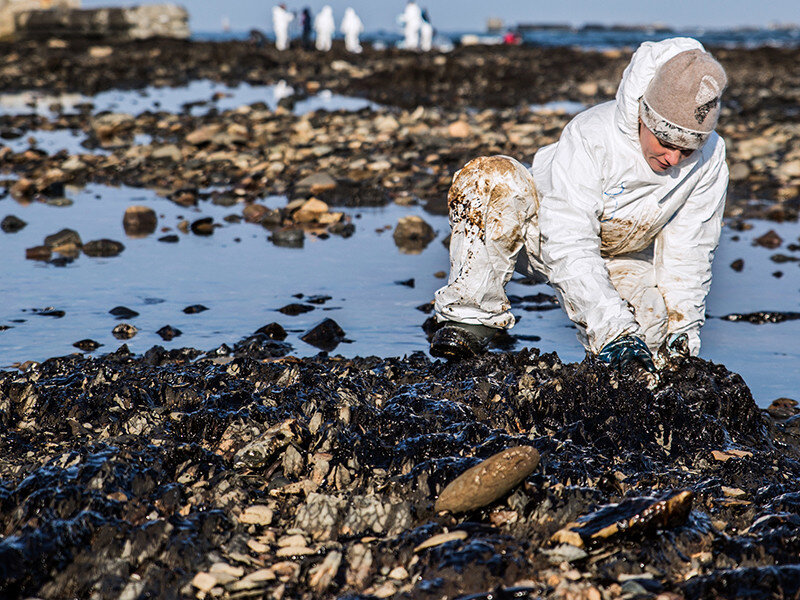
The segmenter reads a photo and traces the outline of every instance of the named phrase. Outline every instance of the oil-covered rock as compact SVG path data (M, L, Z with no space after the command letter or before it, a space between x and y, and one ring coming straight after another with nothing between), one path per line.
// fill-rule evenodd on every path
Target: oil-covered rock
M620 374L591 359L572 365L533 350L493 354L463 363L443 364L417 353L405 359L272 357L241 347L233 355L157 348L140 357L124 348L97 358L70 356L0 374L0 532L0 591L4 597L75 598L273 597L278 598L389 597L417 598L466 597L617 597L665 592L691 597L770 597L776 588L788 596L797 593L800 544L800 437L791 424L796 406L784 401L779 419L757 408L742 378L720 366L694 358L671 366L654 382L633 371ZM469 468L525 447L526 472L487 504L460 513L438 512L435 505L446 486Z

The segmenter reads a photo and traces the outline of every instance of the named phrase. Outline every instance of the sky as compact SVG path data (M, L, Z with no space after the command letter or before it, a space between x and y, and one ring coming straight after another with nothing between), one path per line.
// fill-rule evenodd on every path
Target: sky
M668 2L646 0L416 0L421 7L427 8L434 26L441 31L484 31L488 17L498 17L507 25L522 23L555 23L579 26L587 23L635 25L648 24L662 24L674 27L703 27L711 29L744 26L764 27L773 24L800 24L800 0L672 0ZM189 10L191 30L195 32L221 31L223 18L227 18L233 31L247 31L251 29L272 30L270 13L273 2L261 0L185 0L177 2ZM287 8L298 12L308 5L314 15L327 3L333 8L337 24L347 6L354 7L368 31L400 31L395 19L405 7L405 0L284 0ZM158 3L145 1L133 2L107 0L82 0L82 7L89 8Z

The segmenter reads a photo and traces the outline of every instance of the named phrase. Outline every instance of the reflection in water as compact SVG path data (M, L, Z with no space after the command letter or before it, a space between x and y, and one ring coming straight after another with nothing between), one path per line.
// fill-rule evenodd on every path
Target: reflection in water
M280 102L296 94L295 90L283 80L274 85L254 85L242 83L234 87L207 80L196 80L185 86L169 87L148 87L141 90L112 90L89 97L76 94L66 94L56 95L35 91L22 92L10 94L0 94L0 115L37 114L52 118L61 113L73 113L89 107L94 114L106 111L136 115L146 111L180 113L187 109L192 115L201 115L212 109L222 111L235 109L241 106L261 102L274 111ZM293 112L298 115L321 109L355 111L378 105L367 100L334 94L327 90L322 90L319 94L301 98L294 104Z
M4 251L4 277L0 279L0 366L79 351L72 344L88 340L104 345L98 352L110 352L122 345L112 332L119 322L109 311L121 305L139 314L126 320L138 330L133 338L125 341L133 353L143 353L155 344L171 348L187 346L208 350L246 338L267 324L278 323L288 334L285 340L299 356L315 355L321 347L302 340L322 320L331 318L344 332L328 334L336 352L346 356L398 356L428 349L422 326L434 292L443 282L433 275L448 269L448 253L442 242L449 232L446 217L428 214L419 207L388 206L347 211L356 227L353 237L331 236L325 240L313 231L291 230L304 241L302 249L274 244L276 232L229 217L242 214L243 204L226 207L203 201L196 207L182 207L146 190L92 185L80 190L67 187L65 193L72 205L55 207L39 202L17 203L7 196L0 201L2 219L12 215L28 225L0 234ZM796 397L800 384L799 321L758 325L714 318L734 313L798 310L797 290L800 285L800 271L795 262L780 266L785 276L775 279L769 250L751 245L751 240L772 227L787 241L800 236L800 225L754 222L754 230L742 233L725 229L714 266L714 282L708 304L709 319L703 330L703 356L742 374L763 407L779 396ZM520 320L511 332L521 340L517 346L536 346L544 352L557 351L564 361L580 361L584 354L563 311L534 309L526 305L551 297L550 287L513 280L508 287L509 296L519 298L513 310ZM73 230L83 242L107 240L124 244L125 250L117 256L89 256L64 245L46 262L26 260L26 250L42 246L45 238L65 229ZM393 231L400 220L427 222L434 237L415 254L406 254L394 242ZM293 302L313 308L293 316L277 311ZM213 236L192 234L192 223L209 223ZM270 209L286 205L283 196L263 200ZM744 259L740 273L728 266L736 259ZM187 310L200 304L209 310ZM414 286L397 284L414 280Z

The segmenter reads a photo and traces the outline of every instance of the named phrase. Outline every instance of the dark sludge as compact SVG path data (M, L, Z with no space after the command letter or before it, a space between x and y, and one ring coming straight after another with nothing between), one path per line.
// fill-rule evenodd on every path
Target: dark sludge
M419 352L402 359L268 356L242 348L236 355L155 348L141 357L124 349L95 358L73 356L51 359L24 372L0 372L0 595L4 597L71 598L561 598L669 597L771 598L777 589L790 598L800 592L800 445L790 403L774 416L757 408L743 379L721 366L695 358L670 366L657 381L634 370L619 374L590 359L578 364L563 364L556 355L531 350L493 354L457 365L431 361ZM477 463L515 446L532 446L541 457L532 473L500 499L463 513L435 512L434 503L445 486Z

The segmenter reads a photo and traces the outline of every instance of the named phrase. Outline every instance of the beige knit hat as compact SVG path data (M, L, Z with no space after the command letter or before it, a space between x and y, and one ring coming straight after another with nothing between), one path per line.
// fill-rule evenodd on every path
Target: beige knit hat
M721 95L728 82L724 69L710 54L698 49L692 49L678 54L659 67L640 101L640 117L645 126L661 141L681 148L696 149L703 145L715 127L719 116Z

